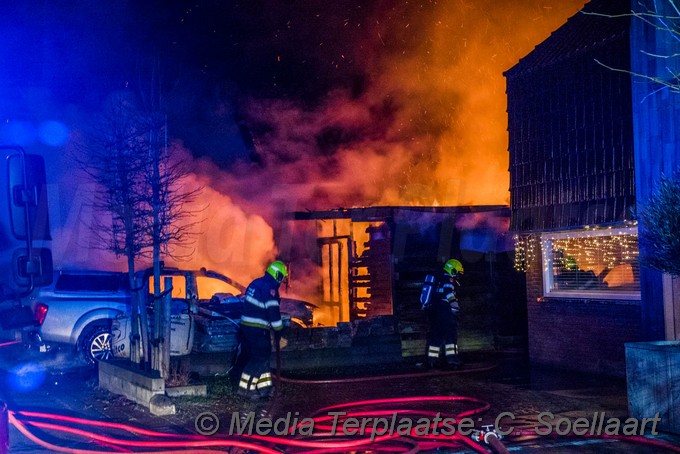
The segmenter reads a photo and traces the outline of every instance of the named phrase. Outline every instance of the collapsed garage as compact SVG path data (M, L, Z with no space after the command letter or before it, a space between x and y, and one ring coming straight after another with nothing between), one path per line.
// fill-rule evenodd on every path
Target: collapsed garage
M412 361L421 361L425 353L426 319L420 308L419 295L425 274L437 272L448 258L458 257L466 269L459 293L461 312L459 341L462 353L503 348L524 348L526 341L526 288L523 274L514 268L513 237L508 233L509 209L504 206L417 207L384 206L320 211L295 212L290 215L291 231L306 233L304 253L291 254L292 285L295 285L296 262L311 261L317 265L317 291L314 324L311 328L292 327L288 336L288 344L282 352L284 368L319 368Z

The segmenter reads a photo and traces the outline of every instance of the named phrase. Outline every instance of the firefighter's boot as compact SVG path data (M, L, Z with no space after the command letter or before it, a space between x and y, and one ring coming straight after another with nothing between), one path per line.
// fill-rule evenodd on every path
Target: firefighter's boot
M447 368L456 369L460 368L463 364L459 356L460 355L452 355L454 356L447 357Z

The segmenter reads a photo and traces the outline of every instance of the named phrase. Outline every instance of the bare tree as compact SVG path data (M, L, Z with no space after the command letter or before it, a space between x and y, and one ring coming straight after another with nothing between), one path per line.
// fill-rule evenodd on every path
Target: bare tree
M161 293L161 260L164 255L180 261L187 256L187 249L193 242L196 211L189 208L200 194L201 188L189 189L183 184L189 172L184 162L174 160L169 152L167 132L166 93L169 89L164 90L161 67L158 60L152 60L150 67L140 70L140 92L148 133L148 168L145 173L147 194L150 210L148 217L150 221L147 235L151 243L151 255L153 266L154 330L151 345L151 364L153 369L159 371L164 378L169 375L170 361L170 349L171 317L168 296L164 298L164 293L171 292L170 288ZM148 82L146 88L143 80Z
M95 210L111 213L111 221L100 218L93 224L93 231L105 249L127 257L128 273L133 294L131 321L132 325L131 360L137 363L148 363L164 377L169 373L170 330L170 317L169 306L163 307L160 280L161 259L165 256L180 260L190 253L196 213L189 208L199 195L202 188L187 189L183 184L189 173L184 163L173 159L169 151L165 115L156 105L140 107L130 92L113 96L88 138L87 149L79 161L82 168L99 185L94 200ZM149 340L145 300L141 292L142 282L135 279L135 262L143 258L151 258L153 262L154 288L154 336Z
M147 168L143 124L129 93L119 92L110 98L101 115L96 118L87 137L85 148L77 159L78 164L97 185L97 189L93 195L93 209L100 215L95 216L91 228L101 248L113 252L117 257L125 256L127 260L129 285L132 290L131 319L132 328L131 351L131 361L141 363L147 356L145 352L147 343L143 321L144 313L139 286L135 278L135 261L149 245L148 234L148 210L145 175ZM110 213L110 218L102 217L101 213Z
M613 18L618 17L629 17L633 20L640 20L654 29L666 35L669 43L680 42L680 4L675 0L659 0L649 1L641 0L632 2L630 13L614 15L583 11L584 14ZM627 73L635 77L646 79L658 85L657 91L667 89L680 94L680 54L676 50L678 45L669 45L666 51L652 53L644 49L636 50L648 56L652 60L656 60L665 70L665 74L640 73L623 68L615 68L596 59L596 62L606 68L614 71Z

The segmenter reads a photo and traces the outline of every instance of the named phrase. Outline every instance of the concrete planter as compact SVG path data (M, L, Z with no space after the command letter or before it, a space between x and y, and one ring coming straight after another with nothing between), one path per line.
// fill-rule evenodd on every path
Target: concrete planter
M661 341L653 342L625 343L627 388L630 416L639 419L649 417L653 417L658 413L660 417L659 430L680 434L680 341Z
M131 400L148 408L153 415L167 415L175 413L175 407L165 394L165 382L157 372L142 371L128 361L120 360L102 361L98 364L99 371L99 386L115 394L122 395Z

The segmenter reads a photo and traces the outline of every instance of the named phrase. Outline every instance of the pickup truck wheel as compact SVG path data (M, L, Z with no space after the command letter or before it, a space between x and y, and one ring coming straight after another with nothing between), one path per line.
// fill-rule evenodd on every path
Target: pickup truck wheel
M81 350L83 357L90 365L112 357L111 342L111 331L110 327L102 325L97 325L90 329L83 335L81 337Z

